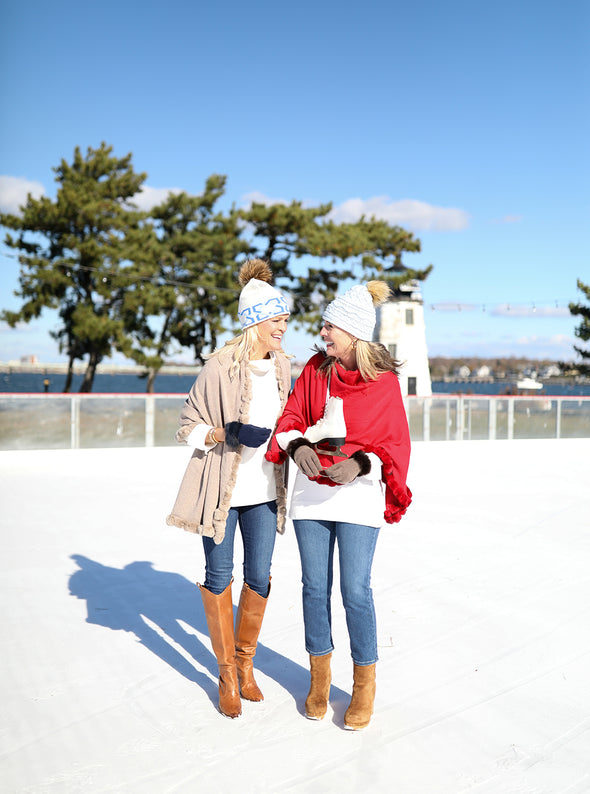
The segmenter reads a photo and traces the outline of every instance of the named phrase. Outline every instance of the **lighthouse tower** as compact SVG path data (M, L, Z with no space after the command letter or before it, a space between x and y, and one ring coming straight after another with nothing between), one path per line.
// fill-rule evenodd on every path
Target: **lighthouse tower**
M401 286L397 294L388 301L377 308L377 321L375 329L374 340L383 343L392 356L402 363L399 379L402 396L415 395L426 398L432 396L432 392L425 332L424 309L418 281L412 281Z

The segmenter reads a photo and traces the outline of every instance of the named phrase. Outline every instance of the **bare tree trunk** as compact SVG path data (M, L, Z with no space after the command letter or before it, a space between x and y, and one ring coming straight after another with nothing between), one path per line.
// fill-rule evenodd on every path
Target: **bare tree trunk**
M64 393L68 393L71 391L73 376L73 366L75 361L74 357L69 357L68 366L65 384L63 390Z
M92 352L88 363L80 389L80 393L87 393L92 390L93 382L97 366L101 359L98 353Z
M154 386L156 377L159 371L153 368L149 368L148 373L146 389L146 393L150 394L154 393Z

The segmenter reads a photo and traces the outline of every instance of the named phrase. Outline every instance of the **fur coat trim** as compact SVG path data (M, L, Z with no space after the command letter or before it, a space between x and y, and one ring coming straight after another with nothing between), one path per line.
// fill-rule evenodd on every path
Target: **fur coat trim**
M195 449L188 464L173 508L165 521L169 525L212 538L216 544L221 543L225 535L225 528L241 458L241 446L234 450L221 443L208 452ZM252 398L252 383L248 362L240 362L239 374L230 374L231 354L222 352L219 356L209 360L202 369L188 396L180 417L180 426L175 439L180 443L186 443L186 439L195 426L203 423L223 428L230 420L248 423L250 403ZM285 530L287 489L285 482L285 466L274 464L277 508L277 531L282 534ZM290 362L283 353L279 352L274 355L276 377L281 408L285 406L290 386Z

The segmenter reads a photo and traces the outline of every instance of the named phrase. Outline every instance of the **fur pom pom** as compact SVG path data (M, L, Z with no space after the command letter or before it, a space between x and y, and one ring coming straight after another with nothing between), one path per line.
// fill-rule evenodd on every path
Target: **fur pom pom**
M238 278L240 286L244 287L251 279L255 279L269 283L272 283L273 273L267 261L257 258L245 261L240 269Z
M380 305L388 300L391 293L389 285L386 282L374 280L367 283L366 287L370 294L374 305Z

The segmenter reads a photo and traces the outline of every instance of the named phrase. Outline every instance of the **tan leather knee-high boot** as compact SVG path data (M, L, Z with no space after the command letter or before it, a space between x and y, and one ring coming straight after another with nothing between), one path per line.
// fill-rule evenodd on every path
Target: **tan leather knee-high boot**
M235 635L235 647L237 671L241 694L243 698L252 701L261 702L264 698L253 676L253 661L256 651L257 643L270 591L270 582L266 599L261 596L244 583L242 589L236 618Z
M308 719L319 720L323 719L327 710L331 680L331 662L332 652L323 656L314 656L310 655L310 666L311 678L310 689L305 704L305 714Z
M199 584L212 647L217 660L219 671L219 710L224 715L233 718L240 716L241 712L241 704L239 691L235 655L231 582L221 594L215 595Z
M344 727L349 730L359 730L368 726L373 712L376 688L376 665L359 666L355 664L353 675L353 689L351 702L344 716Z

